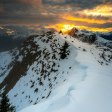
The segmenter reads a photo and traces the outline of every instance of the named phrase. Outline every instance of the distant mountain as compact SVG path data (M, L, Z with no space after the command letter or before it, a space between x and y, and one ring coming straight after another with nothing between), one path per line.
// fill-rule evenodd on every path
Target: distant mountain
M112 44L111 37L112 36L111 33L97 33L89 31L83 30L79 30L76 28L74 28L70 30L66 33L69 35L82 41L87 43L92 44L93 43L97 45L104 46L111 48L112 48Z
M19 39L19 38L13 39L13 36L8 36L8 37L4 35L5 36L0 37L0 52L7 51L15 48L20 46L23 42L25 39L21 39L23 38Z
M110 40L112 41L112 33L100 33L102 34L98 34L105 39Z
M11 50L12 49L20 46L25 39L31 35L35 35L35 34L39 33L39 27L41 26L35 27L37 26L27 26L13 25L3 25L5 26L0 26L0 52L3 51Z

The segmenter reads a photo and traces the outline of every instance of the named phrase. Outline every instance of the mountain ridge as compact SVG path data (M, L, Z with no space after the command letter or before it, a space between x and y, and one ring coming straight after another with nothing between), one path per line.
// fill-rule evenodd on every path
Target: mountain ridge
M10 56L10 61L4 65L6 67L2 67L1 74L2 74L6 71L6 73L2 76L0 77L6 76L1 81L0 85L0 89L6 93L10 99L12 104L16 106L17 111L21 110L27 106L34 104L34 105L39 103L48 98L57 87L67 81L71 75L69 74L74 74L78 69L79 71L82 69L86 70L86 66L80 66L79 62L75 59L77 56L77 52L80 52L79 51L83 54L90 53L92 57L98 65L103 66L107 66L111 65L112 60L111 49L106 46L102 46L95 43L96 39L93 43L86 43L88 42L87 40L85 44L83 40L82 41L83 35L82 37L78 39L77 37L72 37L68 35L59 34L58 32L47 31L47 32L37 35L30 36L23 44L20 48L15 49L10 52L11 58ZM83 73L80 75L78 80L84 80L85 74ZM3 64L5 61L4 59ZM8 69L9 72L7 72Z

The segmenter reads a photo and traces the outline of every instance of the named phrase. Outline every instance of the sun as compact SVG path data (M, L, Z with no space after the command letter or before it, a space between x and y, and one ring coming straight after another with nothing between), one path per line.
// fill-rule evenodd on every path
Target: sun
M60 24L51 25L44 27L47 28L53 28L57 30L58 31L62 31L63 33L67 33L67 31L68 31L75 27L75 25L74 24L70 24L58 23Z
M76 27L74 25L70 24L63 24L61 30L62 32L66 32L70 30L74 27Z

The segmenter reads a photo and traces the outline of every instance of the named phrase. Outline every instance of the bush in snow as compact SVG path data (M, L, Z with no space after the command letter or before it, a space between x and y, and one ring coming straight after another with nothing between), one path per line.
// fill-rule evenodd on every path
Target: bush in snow
M0 102L0 112L15 112L15 108L16 107L12 106L11 105L8 98L5 94L2 94L1 96L2 98Z
M68 52L68 48L69 46L67 42L65 42L61 49L60 55L61 59L65 59L67 56Z

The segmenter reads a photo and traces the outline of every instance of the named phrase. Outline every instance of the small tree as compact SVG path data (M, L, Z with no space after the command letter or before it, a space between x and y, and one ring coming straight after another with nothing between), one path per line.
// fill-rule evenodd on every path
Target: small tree
M61 56L61 59L65 59L67 56L67 52L69 45L65 40L65 42L61 49L61 54L60 52Z
M2 96L2 98L0 102L0 112L15 112L15 108L16 107L12 106L11 105L8 98L5 94L2 94L1 98Z

